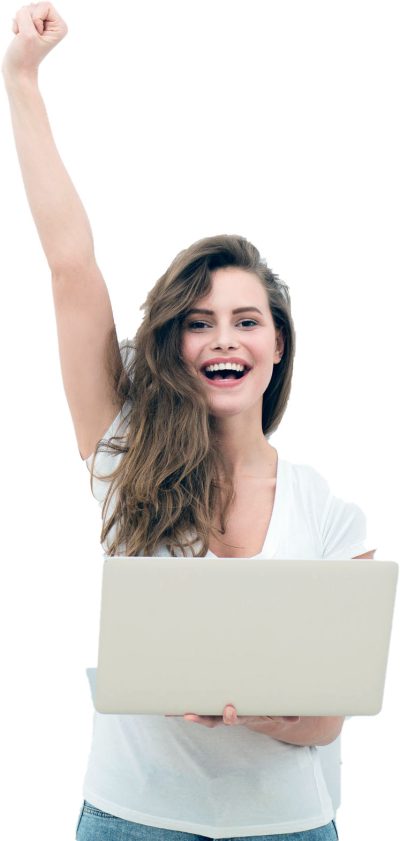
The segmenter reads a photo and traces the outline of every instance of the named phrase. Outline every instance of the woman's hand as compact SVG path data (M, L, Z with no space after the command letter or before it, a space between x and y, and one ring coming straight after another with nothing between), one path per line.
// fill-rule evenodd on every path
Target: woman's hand
M12 27L15 36L4 56L2 66L3 76L8 79L21 78L36 79L39 65L45 56L64 38L68 31L67 25L50 3L42 2L23 6L17 11Z
M232 703L225 706L222 716L202 716L191 713L185 713L183 719L197 723L207 727L215 727L222 724L227 725L242 725L254 727L271 725L271 733L274 726L286 723L293 723L299 720L299 716L238 716L236 709ZM173 717L181 717L179 716L170 716Z

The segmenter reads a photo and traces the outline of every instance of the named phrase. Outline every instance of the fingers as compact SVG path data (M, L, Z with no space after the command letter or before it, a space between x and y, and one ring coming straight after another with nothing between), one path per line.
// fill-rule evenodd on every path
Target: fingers
M235 707L232 705L227 705L224 709L223 716L223 720L225 724L233 724L237 723L237 715Z
M230 725L235 725L240 723L237 714L235 707L232 705L226 705L222 716L215 715L207 716L200 715L189 713L187 713L183 716L184 720L198 723L210 727L214 727L219 724Z
M33 15L34 20L40 19L43 21L47 21L54 22L58 16L56 11L54 7L49 3L43 2L34 4L30 4L28 8L30 9Z
M225 706L222 716L215 715L209 716L204 716L191 713L187 713L182 717L186 720L202 724L206 726L213 727L221 723L228 725L234 725L239 723L237 713L235 707L230 704Z
M21 34L27 39L33 39L38 35L42 36L40 43L47 53L53 47L67 34L68 30L67 24L60 16L52 4L43 2L24 6L17 11L12 23L12 30L16 35Z
M223 723L223 717L214 715L209 716L199 715L188 713L183 716L184 720L198 724L206 727L213 728Z
M32 17L29 6L23 6L16 12L16 16L15 20L18 28L18 32L28 37L36 33L35 26L33 22Z
M56 22L58 17L56 10L51 4L43 2L26 5L21 7L16 13L16 17L13 18L12 29L15 34L22 33L26 35L32 34L34 27L41 35L45 29L45 22L50 23Z

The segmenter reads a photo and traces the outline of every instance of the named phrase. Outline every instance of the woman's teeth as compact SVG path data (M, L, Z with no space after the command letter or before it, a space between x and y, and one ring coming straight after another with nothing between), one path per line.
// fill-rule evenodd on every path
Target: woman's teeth
M244 366L238 363L218 363L207 366L205 369L206 372L211 372L221 370L232 370L240 372L244 372Z
M241 379L247 372L245 366L239 363L217 363L206 366L203 370L205 376L209 379L215 381L219 381L229 379Z

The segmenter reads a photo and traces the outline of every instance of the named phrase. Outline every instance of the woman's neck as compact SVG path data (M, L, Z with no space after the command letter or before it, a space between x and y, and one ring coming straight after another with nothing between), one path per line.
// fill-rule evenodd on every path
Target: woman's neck
M268 442L264 435L260 422L254 423L249 423L249 419L242 416L235 416L216 419L215 433L221 453L232 478L259 477L275 476L277 457L277 452Z

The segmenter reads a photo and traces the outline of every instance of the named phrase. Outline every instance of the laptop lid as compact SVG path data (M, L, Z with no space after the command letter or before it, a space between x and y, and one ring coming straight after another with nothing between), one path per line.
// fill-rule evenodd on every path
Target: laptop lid
M95 708L101 713L152 714L221 714L226 703L233 703L239 715L358 715L379 713L382 703L398 572L398 564L389 561L265 560L261 558L108 557L104 560Z

